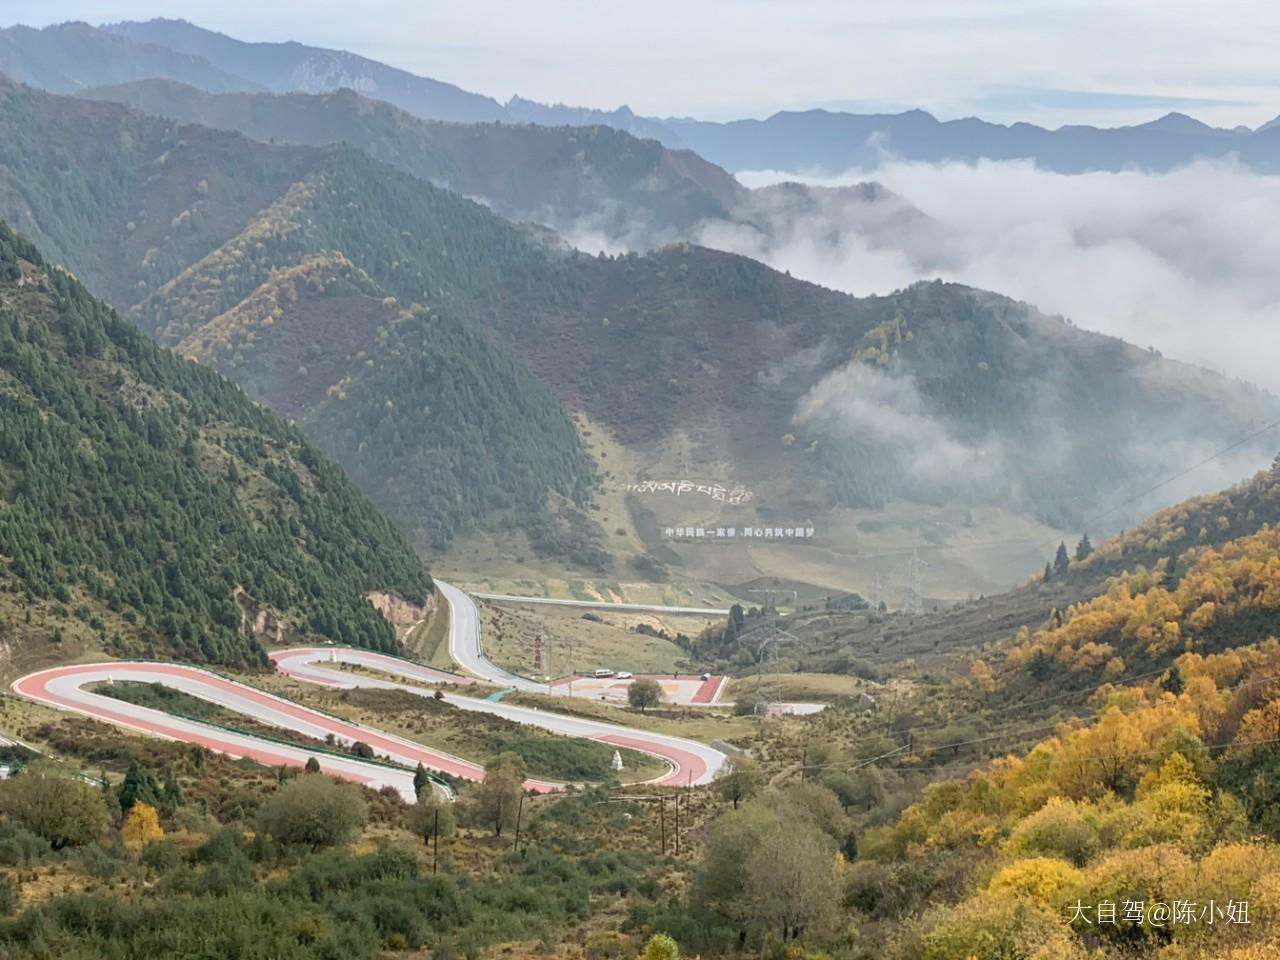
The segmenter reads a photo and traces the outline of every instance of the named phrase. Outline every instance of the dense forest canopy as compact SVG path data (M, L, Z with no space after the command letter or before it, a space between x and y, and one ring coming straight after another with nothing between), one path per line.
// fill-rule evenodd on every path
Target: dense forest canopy
M394 591L413 603L425 603L432 584L399 532L298 432L215 373L158 347L61 270L49 267L30 243L0 224L0 386L3 390L4 509L0 514L0 546L10 591L20 604L70 608L100 644L120 653L162 651L198 661L264 666L265 650L245 625L267 610L301 633L386 650L396 648L393 629L364 597L370 591Z

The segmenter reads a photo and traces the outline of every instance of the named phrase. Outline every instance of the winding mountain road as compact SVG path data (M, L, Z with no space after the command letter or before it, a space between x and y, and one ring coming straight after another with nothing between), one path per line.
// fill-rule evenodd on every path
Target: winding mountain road
M302 766L314 755L326 773L377 789L391 785L410 801L414 798L413 771L419 761L433 769L462 777L483 775L479 766L415 743L333 717L198 668L184 664L119 661L58 667L27 675L13 683L13 690L27 699L125 728L175 741L201 745L206 749L271 765ZM306 746L273 741L173 715L92 692L91 686L120 681L161 684L270 724L322 740L332 733L336 743L349 745L360 740L404 766L398 767L314 751Z
M449 583L436 579L435 584L442 598L450 605L450 618L449 651L453 660L465 670L481 679L527 692L546 692L546 684L511 673L488 660L483 654L478 610L471 596Z
M194 666L174 663L118 661L57 667L21 677L12 688L27 699L123 727L271 765L301 766L314 755L326 773L373 787L394 786L408 801L413 799L412 771L417 764L464 779L482 780L484 770L473 762L367 726L340 719ZM727 760L721 751L695 741L608 723L444 692L443 701L459 709L493 715L560 734L579 737L656 756L670 764L669 772L653 781L658 784L688 786L709 783ZM419 684L455 684L472 682L466 678L368 650L333 647L303 647L276 652L271 655L279 671L303 681L335 687L401 689L424 697L435 694ZM88 687L114 681L159 683L271 725L322 740L331 735L340 746L362 741L391 763L379 763L312 750L306 746L258 737L187 719L92 692ZM499 669L482 657L476 606L464 592L440 582L441 595L451 606L450 649L461 665L482 678L522 689L542 690L541 685ZM387 678L337 669L339 662L360 666ZM558 788L557 784L530 780L525 787L542 792Z
M661 785L702 785L713 780L726 760L726 755L717 749L692 740L590 719L451 693L441 693L441 700L458 709L492 715L559 734L597 741L610 746L628 748L660 758L670 765L670 771L652 782ZM434 692L421 686L395 681L396 676L421 683L458 683L459 677L383 654L356 648L307 647L271 654L279 670L298 679L340 687L368 687L403 690L423 696L434 696ZM338 662L350 663L388 675L387 679L335 669Z

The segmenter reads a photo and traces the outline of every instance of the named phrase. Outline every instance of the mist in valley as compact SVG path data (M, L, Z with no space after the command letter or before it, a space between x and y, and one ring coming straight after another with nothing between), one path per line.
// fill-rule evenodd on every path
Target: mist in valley
M1141 409L1117 410L1110 420L1106 410L1077 403L1069 386L1045 382L1016 419L979 429L924 395L910 372L889 372L854 361L827 374L800 400L793 421L799 435L824 447L819 463L836 464L835 477L858 475L859 484L843 493L846 505L879 507L887 496L934 504L980 504L1010 509L1058 527L1105 536L1138 522L1158 509L1203 493L1226 488L1268 465L1272 452L1260 436L1231 450L1217 439L1212 425L1191 421L1185 413L1147 402ZM1260 426L1268 411L1257 391L1244 390L1239 399L1252 407ZM1165 389L1194 388L1194 372L1175 365L1169 377L1191 372L1193 379L1162 384ZM839 481L832 489L841 497Z
M1067 325L1115 337L1183 363L1148 366L1143 376L1169 403L1083 415L1077 388L1072 383L1045 383L1031 402L1032 435L978 430L922 396L911 372L843 364L816 381L794 410L796 433L826 444L826 472L858 474L858 490L845 499L872 507L887 493L934 503L984 503L1016 509L1058 526L1088 526L1095 535L1111 533L1185 497L1222 489L1267 466L1280 444L1274 430L1236 445L1274 419L1280 406L1244 385L1280 392L1280 324L1280 177L1262 176L1232 162L1204 161L1166 173L1125 172L1066 175L1040 170L1032 162L915 163L886 158L875 170L851 170L838 177L803 177L764 170L737 174L745 188L731 218L703 220L690 235L656 228L642 214L627 220L606 208L559 228L578 249L616 253L683 239L757 259L793 276L859 296L886 295L921 281L943 279L1021 299L1051 340ZM1203 374L1186 363L1241 381L1222 417L1187 416L1177 401L1208 388ZM1066 474L1078 480L1049 495Z
M815 191L810 209L767 218L759 227L717 221L703 225L698 239L707 245L759 258L793 275L858 295L886 293L923 279L941 278L1007 294L1068 318L1080 328L1106 333L1280 392L1280 269L1280 177L1258 175L1233 163L1203 161L1162 175L1136 172L1065 175L1042 171L1027 161L936 165L888 161L876 170L852 170L837 178L803 178L767 171L738 174L744 185L757 188L792 180L824 189L876 181L893 194L881 203L852 204L839 192Z
M1087 329L1280 393L1280 269L1280 178L1259 175L1231 162L1201 162L1163 174L1131 172L1064 175L1045 171L1028 162L910 163L889 159L875 170L852 170L839 177L803 178L766 171L738 174L751 192L738 221L704 221L696 239L706 245L757 258L792 275L861 296L890 293L922 280L943 279L1005 294ZM1026 484L1085 466L1080 457L1081 426L1063 421L1072 407L1070 391L1047 386L1034 419L1043 426L1035 437L963 436L943 411L927 409L910 378L844 368L818 383L797 409L796 424L894 463L904 488L925 499L993 502L1024 507L1036 497ZM1268 464L1278 445L1274 429L1232 449L1228 447L1271 422L1276 407L1263 402L1250 419L1234 425L1180 421L1176 413L1119 411L1114 429L1099 421L1089 445L1108 449L1097 457L1103 466L1123 462L1138 481L1064 504L1057 518L1074 516L1100 534L1120 528L1163 506L1230 485Z

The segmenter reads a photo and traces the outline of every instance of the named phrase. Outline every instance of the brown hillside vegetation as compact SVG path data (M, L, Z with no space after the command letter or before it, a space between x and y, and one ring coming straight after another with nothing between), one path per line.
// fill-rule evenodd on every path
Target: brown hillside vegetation
M287 416L298 418L317 406L362 357L358 355L400 316L394 299L383 296L366 274L339 254L307 256L295 266L278 269L249 296L184 339L177 348L180 353L208 364L236 380L252 395Z

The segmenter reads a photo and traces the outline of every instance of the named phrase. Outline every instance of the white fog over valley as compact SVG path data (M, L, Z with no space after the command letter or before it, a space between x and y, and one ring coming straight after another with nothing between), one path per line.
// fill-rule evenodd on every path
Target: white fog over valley
M939 278L997 291L1066 317L1079 327L1108 334L1280 391L1280 323L1280 177L1259 175L1230 162L1201 162L1163 174L1135 172L1066 175L1047 172L1026 161L932 164L889 161L876 170L852 170L838 176L804 177L771 171L741 172L737 179L750 188L792 181L833 188L876 181L928 216L901 216L902 207L892 204L888 213L901 221L897 231L867 229L883 218L864 204L830 202L771 235L724 221L705 225L698 239L707 245L757 258L796 276L857 295L885 294L919 280Z

